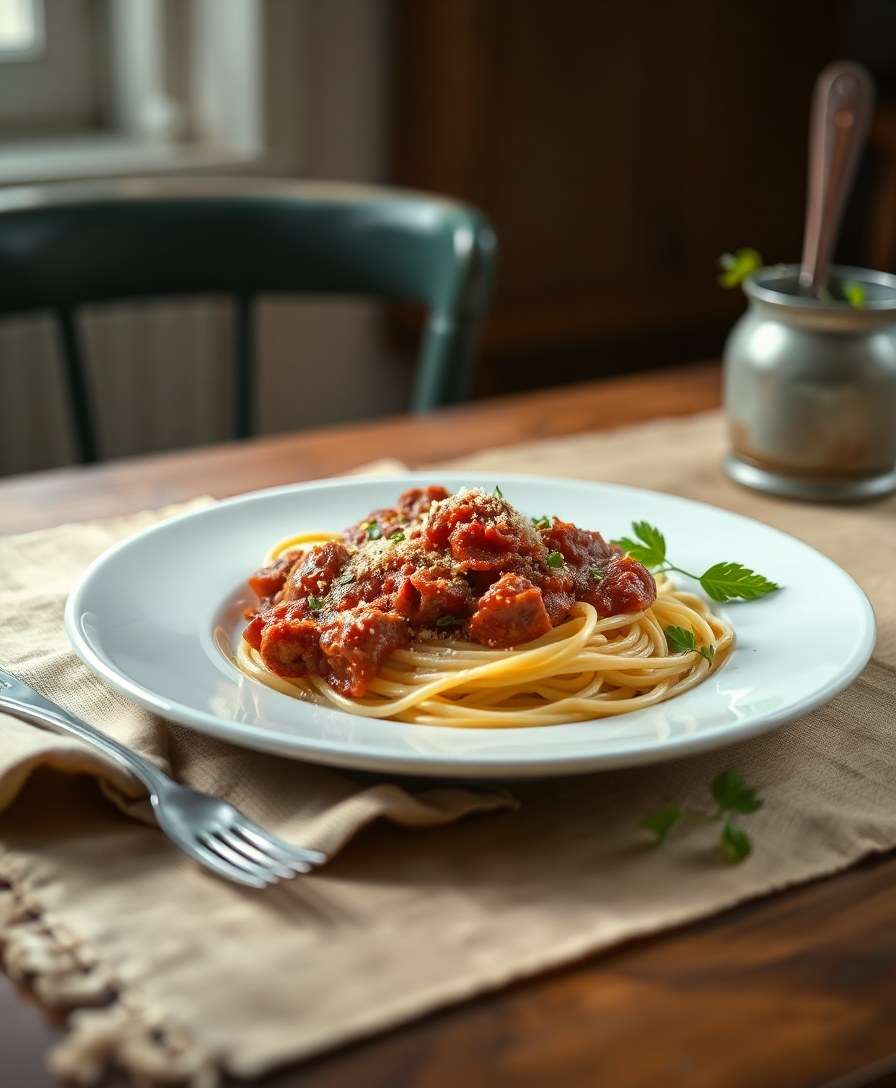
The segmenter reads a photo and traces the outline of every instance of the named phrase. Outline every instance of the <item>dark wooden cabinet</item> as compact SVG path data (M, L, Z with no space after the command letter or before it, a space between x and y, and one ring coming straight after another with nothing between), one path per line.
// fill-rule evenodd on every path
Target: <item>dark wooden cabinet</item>
M742 305L739 292L724 292L715 282L717 256L728 249L755 245L769 261L798 259L802 227L809 100L815 76L840 48L843 22L838 4L824 0L734 3L723 0L631 0L623 4L591 0L398 0L396 28L394 159L397 183L455 194L484 208L496 226L501 249L497 290L484 341L486 389L536 383L549 358L556 368L546 380L616 371L623 356L632 365L652 365L719 348L725 331Z

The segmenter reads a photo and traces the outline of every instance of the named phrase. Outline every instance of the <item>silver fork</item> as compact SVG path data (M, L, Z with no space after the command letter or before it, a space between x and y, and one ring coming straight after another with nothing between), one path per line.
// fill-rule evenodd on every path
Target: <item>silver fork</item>
M147 787L157 823L173 843L207 869L231 881L258 888L262 888L307 872L328 860L321 851L296 847L274 836L230 804L216 797L179 785L148 761L104 733L50 701L13 676L0 670L0 709L34 723L77 736L98 748L132 773Z

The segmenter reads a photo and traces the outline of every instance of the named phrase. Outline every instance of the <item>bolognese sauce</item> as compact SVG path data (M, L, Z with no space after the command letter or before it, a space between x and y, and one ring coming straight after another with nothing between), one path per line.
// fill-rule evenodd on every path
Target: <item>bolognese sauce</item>
M526 518L500 494L465 488L452 495L440 486L405 490L394 507L378 509L345 530L341 538L289 551L248 579L259 600L243 636L271 671L284 677L321 676L340 695L363 697L389 654L419 638L447 637L467 640L494 649L512 648L534 641L568 619L577 601L591 604L600 616L642 612L656 600L656 585L649 571L598 534L554 517Z

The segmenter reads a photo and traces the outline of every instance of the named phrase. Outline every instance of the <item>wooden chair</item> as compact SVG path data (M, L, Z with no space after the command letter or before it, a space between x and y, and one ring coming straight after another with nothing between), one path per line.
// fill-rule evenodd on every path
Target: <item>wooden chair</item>
M250 435L254 408L252 303L260 293L363 295L422 303L427 309L412 404L416 412L465 399L469 391L477 326L487 307L496 243L488 222L474 209L437 197L403 191L334 184L308 184L280 181L142 179L0 190L0 316L47 309L54 314L60 335L65 375L81 461L98 460L94 414L83 363L76 311L80 305L145 297L221 293L232 295L236 303L234 432L238 438Z

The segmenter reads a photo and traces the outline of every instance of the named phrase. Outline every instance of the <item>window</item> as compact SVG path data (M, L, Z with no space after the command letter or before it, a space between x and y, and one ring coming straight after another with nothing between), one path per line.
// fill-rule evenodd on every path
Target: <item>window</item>
M300 47L299 5L261 0L0 0L0 184L18 184L70 178L155 173L249 170L275 173L296 171L295 97L277 93L268 54L276 54L278 68L295 71ZM283 74L277 76L282 93Z
M44 42L43 27L43 4L38 0L0 0L0 62L26 58L36 55L41 51Z

